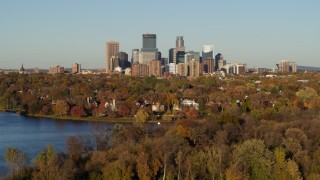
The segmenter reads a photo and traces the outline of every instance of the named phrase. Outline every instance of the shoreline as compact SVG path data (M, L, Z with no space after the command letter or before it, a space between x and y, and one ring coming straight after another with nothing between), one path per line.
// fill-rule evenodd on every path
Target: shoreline
M80 117L64 116L58 117L60 116L46 115L41 115L37 114L33 115L27 114L25 115L21 114L17 111L8 110L4 109L0 109L0 112L6 112L18 114L24 116L34 118L42 118L55 120L68 121L80 121L87 122L106 123L127 123L131 124L136 123L135 118L133 117L121 117L115 118L97 117L90 116L88 117ZM156 121L152 120L144 123L142 124L154 124L159 122L162 123L171 123L173 122L161 121Z

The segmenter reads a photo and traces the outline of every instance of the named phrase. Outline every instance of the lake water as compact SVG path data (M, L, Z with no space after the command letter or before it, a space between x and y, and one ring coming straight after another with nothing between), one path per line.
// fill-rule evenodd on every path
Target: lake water
M56 152L63 151L65 150L65 144L68 137L73 136L92 136L94 131L98 128L99 129L111 129L114 125L114 123L99 123L95 122L73 121L60 120L40 118L32 118L19 115L14 113L0 112L0 174L4 174L6 169L5 162L3 158L5 152L8 147L15 147L26 152L30 158L34 158L40 151L48 145L53 145Z

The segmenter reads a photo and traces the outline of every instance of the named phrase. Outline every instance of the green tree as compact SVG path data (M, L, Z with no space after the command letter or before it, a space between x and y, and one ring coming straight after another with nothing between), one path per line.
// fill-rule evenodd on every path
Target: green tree
M140 109L136 114L135 116L136 122L140 123L144 123L148 121L146 120L148 120L150 116L146 110L144 109Z
M57 100L54 106L53 105L53 110L56 115L61 116L66 116L68 114L69 110L69 106L67 102L63 100Z
M268 150L264 144L264 142L260 140L252 139L254 140L249 140L245 141L242 145L238 146L236 150L236 166L242 171L249 174L252 179L270 179L272 174L272 153Z

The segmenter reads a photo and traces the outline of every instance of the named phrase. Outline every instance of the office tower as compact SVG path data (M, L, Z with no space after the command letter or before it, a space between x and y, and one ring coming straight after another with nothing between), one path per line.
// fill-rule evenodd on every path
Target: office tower
M281 60L278 65L279 71L283 73L296 73L297 71L297 64L295 62L291 62L287 60Z
M183 36L177 36L176 43L176 48L177 52L181 51L185 51L184 41Z
M136 64L132 64L131 75L134 76L148 76L149 74L149 69L148 65L144 64L139 64L140 63Z
M157 60L161 60L162 56L160 51L159 53L158 51Z
M117 55L119 58L119 66L123 69L127 68L131 66L131 64L128 60L128 54L126 52L122 52L122 51L117 54Z
M219 70L219 61L222 60L223 62L223 57L221 53L218 53L215 57L215 71Z
M169 64L172 63L178 64L176 62L176 49L175 48L171 48L170 50L169 48Z
M75 63L73 64L72 65L72 73L75 74L81 73L81 64Z
M214 58L213 54L214 56L214 46L212 45L205 45L203 46L202 57L202 61L204 61L206 59L211 59L211 58L213 59Z
M177 65L179 63L185 63L185 49L183 36L177 36L176 43L176 61Z
M152 60L157 59L158 55L158 49L156 47L156 34L143 34L143 46L140 53L139 59L139 63L143 64L147 64Z
M200 75L200 63L197 61L193 59L193 60L189 62L189 76L192 77L199 77Z
M111 57L113 56L117 56L117 55L119 52L119 42L111 41L107 42L106 43L106 72L110 72L114 69L112 69L111 61Z
M139 53L140 53L139 49L133 49L132 52L132 57L131 62L132 64L139 63Z
M161 58L161 65L164 66L168 64L168 58Z
M149 61L149 76L152 76L153 75L157 77L161 77L162 73L161 62L160 60L153 60Z
M177 74L179 74L181 76L188 76L188 65L185 63L179 63L177 66Z
M189 51L185 53L185 63L187 63L191 61L192 59L196 59L195 60L200 62L200 53L199 52Z
M119 57L117 56L111 56L110 61L110 67L112 71L116 69L115 68L119 67L120 66Z
M225 65L225 61L221 59L218 61L218 70L222 70L220 69Z
M214 60L212 57L211 59L207 59L203 60L202 65L203 73L210 74L214 72Z

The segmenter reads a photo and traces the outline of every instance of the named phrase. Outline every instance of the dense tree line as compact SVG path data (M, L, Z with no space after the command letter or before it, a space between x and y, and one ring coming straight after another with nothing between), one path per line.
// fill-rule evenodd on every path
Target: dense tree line
M2 107L11 106L21 107L28 114L37 113L50 114L58 116L90 116L123 117L136 115L138 123L159 117L147 106L140 105L147 101L165 104L166 114L178 117L174 123L149 126L140 123L133 125L117 125L109 132L97 130L93 137L72 137L66 142L67 152L55 152L53 147L46 147L32 162L28 161L27 155L21 150L10 147L4 157L10 167L11 175L7 178L20 179L185 179L320 179L320 121L319 117L320 99L320 77L318 73L303 73L294 75L266 78L258 75L218 77L201 77L191 80L182 78L164 79L157 79L153 77L135 78L122 76L106 77L102 75L81 76L67 75L50 75L44 74L22 75L15 74L1 75L0 91ZM173 106L180 103L182 99L194 99L199 105L198 109L186 107L176 111ZM116 110L105 106L105 102L110 102L114 99L120 102Z

